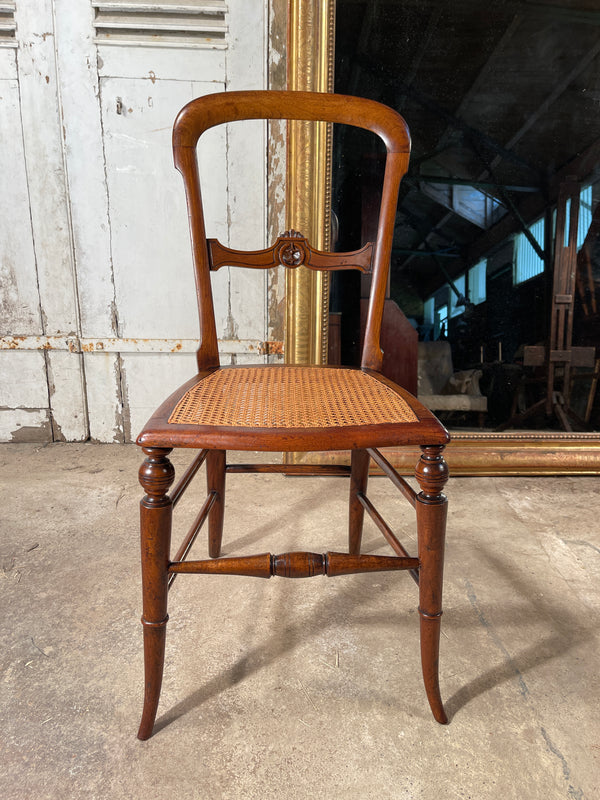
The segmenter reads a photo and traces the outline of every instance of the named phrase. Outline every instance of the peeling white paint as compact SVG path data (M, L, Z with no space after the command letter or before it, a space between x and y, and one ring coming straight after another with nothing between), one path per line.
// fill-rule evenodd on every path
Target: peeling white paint
M35 441L46 442L51 440L51 431L48 408L34 409L36 408L25 409L21 408L12 410L0 409L0 441L8 442L15 441Z
M0 80L0 88L2 108L0 115L0 141L5 143L0 149L0 173L3 177L0 195L0 218L2 226L0 241L0 333L15 331L25 334L41 333L41 322L36 268L29 203L29 199L20 116L19 97L19 86L17 80Z
M10 352L2 351L0 355L0 374L2 378L0 385L0 407L9 408L48 408L48 389L46 381L46 375L44 355L42 352Z
M1 138L15 145L0 152L0 170L8 177L0 201L0 274L5 326L0 331L0 439L11 439L17 428L29 437L37 424L43 441L53 434L71 440L123 441L131 437L163 397L167 386L173 388L194 373L198 326L183 185L173 166L170 137L173 120L180 107L194 97L222 89L266 88L267 1L249 5L241 0L229 2L230 47L224 50L100 46L95 41L91 4L74 5L68 0L31 0L16 5L18 51L0 51ZM233 126L208 132L199 154L200 173L210 183L205 195L208 231L225 243L257 249L266 243L265 129L258 122L252 132ZM267 275L262 272L223 270L213 277L218 332L224 361L262 361L267 332Z
M199 339L166 339L100 338L33 336L0 336L0 350L41 351L67 351L71 353L183 353L197 352ZM257 339L239 339L218 339L219 353L251 353L263 350L266 341Z
M62 438L67 441L85 441L89 435L84 377L82 371L82 356L66 351L52 352L46 351L52 423L56 434L59 430Z
M57 91L55 49L53 30L53 0L37 0L30 3L19 3L16 10L17 32L21 42L27 45L18 50L18 62L21 118L34 247L41 307L44 314L44 333L57 334L77 330L77 302L72 278L73 270L70 225L63 151L60 99ZM48 83L44 78L52 74L53 80Z

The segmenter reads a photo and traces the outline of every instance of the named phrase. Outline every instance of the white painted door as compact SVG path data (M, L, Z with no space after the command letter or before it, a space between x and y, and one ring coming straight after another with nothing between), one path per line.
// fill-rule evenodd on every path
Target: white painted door
M266 87L265 3L207 1L101 2L94 0L21 0L4 15L17 25L6 29L0 53L0 134L11 146L0 148L0 164L7 179L0 199L2 216L1 259L0 437L4 439L128 441L134 436L162 396L194 374L197 320L183 188L172 162L170 135L175 113L193 97L226 89ZM209 233L232 245L265 246L265 131L257 122L249 133L234 126L209 132L199 155L201 171L211 183L205 195ZM218 332L225 361L260 360L261 343L267 338L265 274L223 270L214 276Z

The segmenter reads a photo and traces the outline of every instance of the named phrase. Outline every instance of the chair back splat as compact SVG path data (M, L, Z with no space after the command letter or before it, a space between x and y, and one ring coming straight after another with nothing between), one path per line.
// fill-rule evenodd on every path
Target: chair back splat
M430 707L437 722L448 722L440 695L438 668L444 545L447 502L443 489L449 475L442 452L449 439L447 431L427 408L411 394L382 375L380 335L400 182L408 167L410 139L404 119L395 111L372 100L338 95L297 92L250 91L214 94L194 100L183 108L174 124L173 139L175 166L184 176L200 319L200 341L197 355L198 373L162 403L136 439L146 456L138 475L145 492L141 505L141 533L145 683L144 707L138 737L146 740L153 731L159 701L165 653L168 591L178 574L188 574L299 578L382 571L408 571L418 585L422 673ZM196 151L199 137L210 128L237 120L282 119L341 123L370 130L382 139L387 150L376 239L353 252L317 251L300 231L283 232L271 246L260 250L234 250L207 236ZM263 269L275 267L333 270L357 269L372 275L366 330L360 368L317 366L261 365L220 366L210 273L224 266ZM284 552L221 558L227 472L349 475L348 552ZM372 459L416 511L417 553L409 553L365 493ZM340 450L350 452L350 465L227 464L226 450L274 452ZM205 462L207 495L181 545L171 553L171 527L174 508ZM389 446L421 447L421 455L415 470L418 492L399 474L378 448ZM366 510L391 548L392 555L361 554L362 526ZM168 457L175 446L199 451L171 491L176 473ZM190 561L188 556L204 523L208 523L208 557Z

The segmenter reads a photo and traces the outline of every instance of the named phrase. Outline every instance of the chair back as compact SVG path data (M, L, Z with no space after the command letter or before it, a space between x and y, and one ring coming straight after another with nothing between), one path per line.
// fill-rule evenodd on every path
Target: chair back
M380 371L382 362L380 332L390 263L399 186L408 166L410 139L407 126L401 115L388 107L368 99L332 94L284 91L245 91L212 94L190 101L177 116L173 132L174 163L184 179L190 225L200 321L200 346L197 354L199 370L219 366L218 345L209 271L225 266L243 266L256 269L280 266L296 268L302 265L310 269L325 270L357 269L372 274L370 297L361 363L363 367ZM252 119L278 119L319 121L351 125L372 131L382 139L387 151L376 240L351 253L326 252L315 250L301 233L288 230L268 249L257 251L233 250L206 236L196 151L198 139L209 128L229 122Z

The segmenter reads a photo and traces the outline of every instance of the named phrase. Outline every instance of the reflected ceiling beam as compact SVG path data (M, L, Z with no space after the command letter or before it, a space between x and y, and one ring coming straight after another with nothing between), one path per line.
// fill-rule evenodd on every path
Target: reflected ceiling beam
M491 189L500 188L506 191L528 193L541 192L541 186L501 184L491 181L473 180L460 178L418 174L413 176L418 182L431 183L445 185L471 186L475 188Z
M436 147L435 149L424 154L418 157L411 157L409 167L413 171L423 163L429 161L446 152L450 149L450 145L446 145L444 146Z
M537 122L568 88L571 84L592 62L600 53L600 39L577 63L574 67L539 106L532 112L521 127L504 146L508 149L513 148L518 142ZM519 228L524 234L540 258L544 258L543 250L529 231L518 207L509 195L501 191L500 200L506 205L517 222ZM493 169L501 162L500 156L496 156L488 166L485 161L475 142L473 142L474 148L484 164L485 169L477 178L482 179L488 175L494 177Z
M428 51L432 37L436 29L440 17L443 11L445 11L451 0L446 0L434 8L429 16L428 23L420 44L413 58L405 77L404 84L409 87L412 85L420 67L423 58ZM397 110L401 113L407 96L403 95L400 99L397 106Z
M600 25L600 10L585 10L575 9L570 6L562 5L555 3L536 2L535 0L525 0L525 2L516 2L512 3L519 11L530 16L539 16L542 18L556 21Z
M553 202L556 198L560 184L565 177L569 175L574 175L580 181L584 181L590 177L594 170L597 170L600 164L600 137L593 142L580 154L575 158L560 167L560 168L549 181L549 186Z
M419 216L412 211L403 207L399 208L399 210L408 222L409 226L413 228L417 233L421 234L426 231L427 237L435 235L447 242L452 246L456 246L455 241L449 236L445 232L442 227L452 216L451 212L446 213L432 228L430 217L424 218ZM417 250L419 246L426 239L422 239L413 249ZM433 199L428 197L431 203L435 202ZM446 210L445 206L439 206Z
M373 31L378 22L378 17L380 13L381 0L373 0L367 3L362 22L358 40L356 52L357 58L353 60L351 75L349 83L348 94L352 95L361 94L358 90L361 76L361 62L359 57L366 54L373 37ZM379 99L376 97L368 96L372 99Z
M548 110L568 88L571 84L591 63L596 58L600 52L600 39L578 62L575 66L555 88L541 104L530 114L521 127L504 146L509 150L513 148L518 142L536 123ZM500 159L497 156L492 163L492 166L496 166Z
M446 179L435 176L415 176L409 175L404 178L404 182L418 190L418 182L422 180L443 185L463 185L477 187L477 183L488 188L493 188L495 194L518 223L519 230L524 234L539 257L544 259L544 252L529 230L515 203L506 191L524 188L526 192L539 194L542 190L538 187L516 187L504 186L494 179L494 174L476 143L471 143L474 151L492 178L492 182L479 182L467 180L450 178ZM402 268L407 267L413 258L422 252L420 248L425 246L429 248L428 241L432 235L443 236L442 227L455 215L473 223L472 219L466 217L458 211L450 208L437 197L427 194L429 200L444 208L446 212L435 228L425 231L425 225L423 220L419 220L418 232L423 231L425 235L413 248L407 252L408 257L402 264ZM446 236L447 241L451 240Z
M412 250L408 248L392 248L392 255L411 255L417 257L426 257L430 258L434 256L438 258L459 258L461 257L459 253L455 253L443 250L432 251L420 250Z
M518 142L538 121L559 98L579 75L585 70L600 53L600 39L577 63L574 67L546 98L527 118L521 127L504 146L508 150L512 149ZM508 208L511 215L516 222L516 226L511 226L512 233L516 229L524 234L534 250L540 258L545 259L545 253L529 230L519 206L512 199L505 191L515 191L508 186L504 187L496 183L500 198L504 205ZM494 169L502 160L499 154L488 164L479 147L477 141L474 137L471 141L473 149L477 154L484 165L484 169L473 183L474 186L489 175L494 181ZM477 240L480 245L485 239L485 235ZM507 224L505 220L492 227L493 231L501 223ZM530 220L529 214L526 218Z
M511 40L522 21L523 17L518 8L516 12L485 63L479 71L469 89L463 97L450 123L450 127L440 137L438 146L443 145L449 134L449 130L455 126L455 120L459 120L474 95L484 87L496 67L497 60L507 43ZM494 179L490 182L482 180L492 171L487 171L478 176L478 180L472 181L457 179L447 180L448 185L471 185L477 188L489 188L496 191L500 196L504 204L518 221L520 227L531 240L532 245L540 256L540 249L536 240L531 236L511 199L506 195L505 191L523 191L538 192L542 190L538 187L500 186ZM511 151L511 144L504 146L505 153L498 152L492 163L497 164ZM427 182L437 182L428 176L419 176L419 180ZM483 138L471 133L471 129L467 131L463 128L469 138ZM535 172L539 177L539 172L527 164L528 169ZM444 217L444 222L450 219L452 211ZM479 148L475 147L477 154L481 159ZM407 265L411 261L410 257L404 264ZM427 239L422 244L427 244Z
M495 181L493 170L499 164L506 153L512 152L514 147L560 97L580 74L600 55L600 39L577 63L573 68L534 111L529 115L523 124L503 146L504 153L499 150L489 165L488 165L478 145L479 141L488 144L480 132L467 126L463 129L472 143L474 149L484 165L484 169L470 185L477 186L485 186L484 178L490 176L502 202L507 207L517 223L518 229L522 231L540 258L544 258L544 252L530 232L517 205L506 192L518 190L514 187L504 186ZM501 39L499 44L461 103L460 109L465 109L470 95L483 81L488 72L495 55L514 32L520 20L517 14ZM597 16L600 20L600 11ZM445 133L440 142L445 138Z
M523 15L517 12L507 26L504 32L496 44L489 57L478 73L470 87L463 96L455 112L456 117L461 117L465 110L473 95L480 91L493 77L494 72L497 68L496 63L505 46L513 36L521 23ZM440 143L443 143L449 132L447 128L440 138Z
M429 244L427 238L435 232L447 240L449 238L441 233L443 232L430 229L427 222L422 220L412 213L403 210L409 225L421 236L421 241L409 257L402 263L401 268L408 264L412 259L418 256L429 256L434 262L438 270L443 276L458 299L459 303L467 305L467 300L461 293L439 258L438 252L433 249ZM455 256L460 259L460 253Z
M423 107L431 111L448 122L454 128L461 131L465 135L477 138L500 156L528 170L537 176L542 173L528 161L515 153L507 149L491 137L482 131L473 127L447 110L431 97L404 82L398 85L393 81L388 81L396 96L393 106L396 110L402 104L407 96ZM376 64L370 56L358 53L356 57L357 66L379 80L381 87L385 83Z
M433 228L428 227L428 220L424 220L418 217L413 213L403 207L399 208L400 212L407 218L409 225L420 235L420 240L415 244L413 250L416 251L405 259L400 266L401 269L406 268L417 254L422 252L429 255L433 248L429 245L428 241L431 236L435 235L453 245L456 243L444 232L443 228L446 224L453 216L453 212L448 211L445 206L435 203L446 210L446 212ZM407 175L403 180L403 184L411 182ZM432 198L427 198L432 202L437 202ZM421 250L424 246L426 250Z
M505 144L501 145L482 132L462 121L458 115L466 107L470 95L482 85L492 69L494 59L516 30L521 20L521 16L516 14L488 60L476 78L471 88L462 100L456 115L446 111L432 99L406 85L401 88L404 92L421 104L426 104L449 121L451 127L458 127L465 133L478 139L497 151L497 154L491 163L494 168L504 158L514 161L539 174L538 170L514 153L513 148L560 97L580 74L585 70L600 53L600 40L580 59L574 67L535 110L527 118L523 124ZM600 12L589 12L600 21ZM478 176L478 182L486 177L486 172ZM562 9L562 19L566 16L568 9ZM442 142L448 133L444 133L440 140ZM558 6L544 6L555 10Z
M505 147L484 132L470 125L441 106L437 101L412 87L402 85L396 89L399 95L405 94L423 107L428 109L449 122L451 126L460 131L468 137L476 139L494 151L500 156L528 170L539 177L540 171L525 159ZM397 107L398 100L394 105Z
M519 205L519 212L523 218L530 221L540 217L547 205L555 204L561 182L568 176L574 176L580 181L585 181L600 164L600 138L598 138L582 153L578 157L563 165L550 179L548 183L548 196L536 195L526 195ZM465 251L465 262L474 263L518 229L514 219L510 215L506 215L467 247Z
M523 18L519 8L504 32L484 65L479 71L470 88L463 97L455 114L450 114L430 100L438 113L442 112L452 128L458 127L472 142L481 141L498 152L491 165L495 166L505 157L515 162L515 155L511 150L521 136L515 136L504 146L499 145L484 134L461 120L461 115L467 107L473 95L483 87L493 71L499 55L514 35ZM543 258L544 254L538 243L528 230L517 206L506 191L523 191L540 192L539 187L519 187L499 184L494 178L492 170L486 164L486 171L479 175L477 180L448 179L447 181L436 181L430 176L419 176L419 180L450 185L472 185L477 188L490 188L497 192L538 255ZM553 102L552 95L560 96L576 75L569 75L534 113L517 134L523 135L536 121ZM519 159L518 163L539 175L539 171L534 169L531 164ZM439 143L443 144L449 133L448 128L440 138ZM428 246L428 235L417 247ZM417 249L404 263L405 267L416 255ZM476 153L482 159L480 147L474 146ZM492 177L492 182L482 180L488 175ZM445 222L451 217L448 213L444 218ZM580 62L577 69L577 75L582 67ZM414 97L415 91L409 92Z
M502 188L498 183L495 177L493 166L488 161L484 154L481 150L477 141L471 140L471 146L483 165L486 174L487 172L496 185L499 198L517 222L520 230L524 235L540 259L545 260L546 256L544 251L528 228L526 223L517 206L510 196Z
M540 19L560 21L564 22L566 20L578 23L588 23L600 26L600 10L584 9L574 9L571 5L555 2L543 2L543 0L504 0L504 5L530 17L539 17ZM393 8L398 6L398 0L379 0L379 4L385 8ZM353 5L364 6L369 0L345 0L344 5L348 6ZM474 11L480 10L481 0L470 0L469 5L473 6Z

